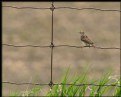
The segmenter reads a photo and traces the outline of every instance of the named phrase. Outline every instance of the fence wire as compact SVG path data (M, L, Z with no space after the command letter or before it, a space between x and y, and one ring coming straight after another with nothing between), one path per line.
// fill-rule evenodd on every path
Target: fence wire
M33 47L44 48L48 47L46 48L54 46L55 47L68 47L77 48L81 48L90 47L88 48L93 47L94 48L93 46L81 46L67 45L52 45L52 43L49 47L49 45L47 46L33 45L20 45L6 44L1 44L4 46L17 47L23 47L21 48L26 47ZM96 49L117 49L121 50L121 48L115 47L101 47L95 46L95 50Z
M94 8L88 7L90 8L83 8L69 7L54 7L54 9L69 9L82 10L92 10L105 11L110 11L121 12L121 10L116 9L110 10L112 9L104 9ZM51 6L50 8L46 7L47 8L34 7L23 7L9 6L3 6L1 7L6 7L18 9L37 9L42 10L47 9L51 9Z
M53 85L65 85L69 86L67 85L82 86L86 86L84 85L91 86L114 86L121 87L120 85L110 84L105 85L91 84L67 84L59 83L61 84L57 83L53 83L53 78L52 80L53 76L53 72L52 74L53 68L53 52L54 48L59 47L69 47L78 48L93 47L91 46L82 46L66 45L55 45L53 39L53 34L54 34L53 32L54 26L53 27L54 22L53 24L54 12L55 8L56 10L63 9L67 9L82 10L92 10L103 11L103 12L105 11L120 12L120 21L121 19L121 10L115 9L107 9L91 8L84 8L68 7L55 7L53 2L52 1L51 7L47 7L43 8L39 7L24 7L8 6L1 6L4 7L8 8L21 9L29 9L44 10L49 10L47 9L51 10L51 18L52 16L51 21L51 38L50 45L45 46L37 45L28 45L30 44L25 45L21 45L5 44L5 43L1 45L5 46L16 47L22 48L27 47L32 47L37 48L35 47L42 48L49 48L47 47L51 48L51 75L50 75L51 77L50 82L48 84L38 83L20 83L5 81L1 82L6 84L21 85L29 85L27 84L32 85L38 85L42 86L44 85L48 85L52 88ZM97 47L97 46L93 49L117 49L121 50L121 48L115 47ZM120 2L120 6L121 8L121 4Z
M107 84L103 85L93 84L69 84L57 83L53 83L53 85L65 85L70 86L68 85L81 86L85 86L83 85L92 86L114 86L121 87L121 86L113 84ZM16 85L29 85L27 84L32 85L39 85L41 86L44 85L42 86L47 85L51 85L46 83L45 84L37 83L21 83L9 82L5 81L1 83L13 84Z

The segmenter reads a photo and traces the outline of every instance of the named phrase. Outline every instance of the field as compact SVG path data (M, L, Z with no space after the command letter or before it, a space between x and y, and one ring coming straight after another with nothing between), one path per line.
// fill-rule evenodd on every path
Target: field
M79 32L84 31L90 38L94 42L96 46L105 47L120 47L120 12L114 11L103 11L87 9L83 10L65 9L54 9L54 45L71 45L80 46L84 45L80 40L80 36ZM3 44L24 45L41 45L43 46L50 45L51 39L51 10L27 9L19 9L4 7L2 9L2 40ZM113 77L115 75L119 77L120 71L120 49L106 49L84 48L79 48L60 47L54 48L53 55L53 82L59 83L63 73L70 65L70 74L72 75L75 73L79 74L83 70L85 66L90 66L90 71L88 74L89 79L100 78L104 72L110 70L113 72L112 75ZM26 47L20 48L8 46L3 45L2 49L2 75L3 81L18 82L16 83L22 82L45 83L49 83L50 79L50 64L51 48L40 48ZM55 2L54 5L56 7L60 7L67 6L71 7L84 8L91 7L103 9L115 9L120 10L120 2ZM51 7L51 2L3 2L2 6L32 7ZM10 92L15 90L22 91L26 90L29 86L29 89L33 87L27 85L23 86L18 86L6 84L3 84L3 95L9 95ZM40 95L42 95L49 90L49 86L45 86L43 90L44 92Z

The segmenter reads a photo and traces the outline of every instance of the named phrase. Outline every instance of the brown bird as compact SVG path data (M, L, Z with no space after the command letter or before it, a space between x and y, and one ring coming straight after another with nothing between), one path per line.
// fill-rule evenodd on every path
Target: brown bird
M89 37L85 35L84 32L80 32L81 36L81 41L82 41L87 45L85 46L90 46L88 47L92 46L95 47L93 42L88 38Z

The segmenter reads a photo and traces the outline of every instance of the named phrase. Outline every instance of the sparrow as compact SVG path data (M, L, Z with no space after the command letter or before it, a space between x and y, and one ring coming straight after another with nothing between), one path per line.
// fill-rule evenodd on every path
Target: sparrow
M95 49L94 43L87 37L89 36L86 36L84 32L80 32L81 36L81 41L82 41L87 45L85 46L90 46L88 47L93 46Z

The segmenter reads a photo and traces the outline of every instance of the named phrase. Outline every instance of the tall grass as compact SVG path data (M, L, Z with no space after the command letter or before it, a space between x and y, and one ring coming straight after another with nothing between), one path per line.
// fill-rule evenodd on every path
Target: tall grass
M113 77L110 72L105 73L100 79L96 80L97 79L89 81L87 75L87 71L86 71L82 73L78 76L72 77L71 81L69 83L73 84L74 85L67 86L68 85L63 85L64 84L68 84L67 79L68 81L68 71L66 74L64 78L63 78L62 85L58 85L53 86L52 90L46 95L51 97L52 96L97 96L95 97L100 96L98 97L103 96L118 96L118 97L120 96L121 97L121 88L116 86L102 86L108 84L120 85L120 82L121 80L117 79L113 82L111 81ZM88 85L76 86L75 85L78 84L90 84L88 83L93 84L97 84L101 86ZM112 93L111 91L112 89Z
M94 96L98 97L107 96L112 96L121 97L121 87L114 86L104 86L102 85L111 84L117 85L119 86L121 81L120 79L115 78L115 81L112 82L112 79L114 79L114 77L113 75L112 77L110 72L106 73L99 79L94 79L90 81L88 80L87 71L87 70L81 73L80 75L76 76L76 75L71 77L69 80L68 76L69 78L69 69L68 69L63 79L62 78L62 83L60 84L54 85L50 91L49 90L47 94L44 95L51 97L55 96L59 97L57 96ZM10 96L16 97L17 96L42 96L37 94L41 92L42 87L36 87L31 90L26 92L25 90L25 92L17 93L16 92L11 94ZM89 85L75 86L77 84L90 84L88 83L93 84L99 84L100 86ZM64 85L67 84L70 83L74 85Z

